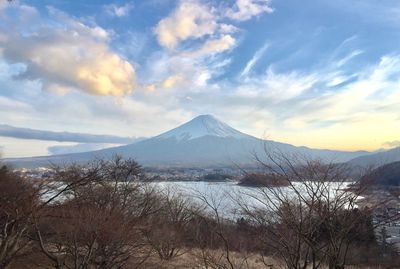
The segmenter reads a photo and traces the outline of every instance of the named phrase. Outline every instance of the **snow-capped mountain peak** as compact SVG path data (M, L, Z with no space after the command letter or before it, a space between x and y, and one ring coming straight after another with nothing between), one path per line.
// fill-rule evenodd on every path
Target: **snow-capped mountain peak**
M160 139L173 138L180 140L189 140L205 136L227 137L242 138L248 138L249 136L233 128L212 116L213 115L201 115L171 130L161 134L154 138Z
M62 155L10 159L4 160L17 166L28 167L48 166L50 164L64 164L70 162L87 162L98 157L109 158L116 154L129 158L133 158L145 166L210 167L225 167L233 164L254 165L253 156L265 154L265 145L271 148L290 155L296 154L313 157L324 160L340 162L347 161L366 154L365 152L348 152L314 149L303 147L296 147L292 145L266 140L262 140L238 131L210 115L201 115L186 123L161 135L128 145L95 151ZM392 153L394 157L400 156L397 151Z

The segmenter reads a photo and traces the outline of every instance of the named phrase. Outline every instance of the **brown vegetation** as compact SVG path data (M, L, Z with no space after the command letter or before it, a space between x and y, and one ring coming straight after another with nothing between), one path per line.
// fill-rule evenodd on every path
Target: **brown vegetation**
M54 168L49 179L28 180L18 176L6 167L0 168L0 268L114 269L133 268L198 268L221 269L286 268L343 268L348 265L380 265L388 268L399 262L399 255L390 248L381 246L375 239L371 218L371 209L358 208L356 202L363 190L342 191L347 179L346 168L303 159L296 163L287 157L269 155L274 165L261 162L265 167L267 175L275 175L288 188L275 188L273 184L257 188L258 193L243 193L239 196L229 195L240 210L237 220L228 216L221 202L222 197L211 197L199 192L189 198L182 196L178 191L169 189L159 190L140 180L143 176L140 166L134 160L124 160L118 156L110 160L99 160L83 166L75 165ZM249 199L256 203L248 203Z

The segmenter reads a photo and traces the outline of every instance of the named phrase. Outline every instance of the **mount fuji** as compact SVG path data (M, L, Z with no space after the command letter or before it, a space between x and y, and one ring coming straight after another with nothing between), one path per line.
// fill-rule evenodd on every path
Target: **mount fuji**
M224 137L230 137L239 139L252 137L239 131L220 121L211 115L201 115L197 117L186 123L181 125L178 127L159 135L154 138L157 139L164 139L173 138L180 141L190 140L198 138L205 136Z
M254 155L263 156L266 148L277 150L289 154L301 154L313 158L338 162L345 162L357 157L368 154L368 152L362 151L353 152L313 149L305 147L298 147L288 144L267 140L263 140L243 133L233 128L210 115L201 115L171 130L149 139L123 146L89 152L60 155L36 157L7 159L6 161L20 167L31 167L46 166L51 163L55 164L73 162L85 162L95 158L108 158L115 154L136 159L140 163L145 166L199 167L207 167L230 166L235 164L248 165L255 164Z

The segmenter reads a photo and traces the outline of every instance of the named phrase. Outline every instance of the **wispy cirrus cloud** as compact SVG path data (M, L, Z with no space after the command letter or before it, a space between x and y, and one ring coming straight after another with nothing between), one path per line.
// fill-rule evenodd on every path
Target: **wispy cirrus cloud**
M120 0L107 11L102 5L78 1L68 3L73 9L57 1L50 3L58 8L49 9L39 1L33 1L38 8L14 0L13 7L0 1L0 46L5 54L0 56L0 114L5 124L35 128L86 133L106 133L128 137L132 135L151 136L175 126L198 114L211 113L244 131L259 136L266 133L270 138L294 144L315 147L350 149L371 149L381 147L384 141L398 141L398 125L400 52L395 44L399 43L398 25L393 24L398 4L391 6L387 2L377 3L367 0L355 0L352 9L347 1L298 1L234 0L230 1L194 0L134 1L134 10L129 0ZM88 71L77 72L81 66ZM21 42L30 42L32 48ZM41 143L37 148L46 148Z
M245 67L241 72L240 76L243 77L247 76L249 74L253 67L260 59L264 54L265 53L269 46L268 42L261 47L261 48L257 50L253 56L247 63Z

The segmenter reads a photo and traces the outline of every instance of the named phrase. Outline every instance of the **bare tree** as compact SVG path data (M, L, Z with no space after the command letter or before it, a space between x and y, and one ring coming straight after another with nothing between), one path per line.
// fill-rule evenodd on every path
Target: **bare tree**
M143 231L150 246L154 249L161 260L169 260L184 254L187 240L190 240L190 234L188 234L188 229L199 210L190 199L182 196L178 189L167 188L160 193L159 199L161 204L160 211L150 219L151 225L149 225L147 230Z
M30 184L14 173L8 168L8 167L4 166L0 168L0 254L0 268L7 268L16 257L25 249L30 245L30 241L27 236L30 230L30 226L32 222L32 213L35 211L39 204L39 200L38 191Z
M241 239L243 238L238 232L237 225L230 217L226 207L222 202L229 200L229 195L223 192L215 195L206 193L196 192L195 197L204 207L204 211L199 211L194 227L197 229L192 232L195 238L197 245L200 249L199 259L205 268L216 269L246 269L250 268L248 261L248 254L245 249L241 249Z
M330 269L344 268L349 247L359 227L370 213L367 209L358 208L357 200L365 190L364 188L354 188L350 191L347 190L350 178L348 167L332 163L327 163L317 160L311 160L302 156L289 156L280 152L266 152L267 160L256 157L259 164L269 173L275 174L288 182L284 188L268 187L259 188L257 193L246 193L248 199L237 199L245 215L258 227L257 231L262 235L263 242L268 248L273 250L272 254L281 258L288 268L298 269L303 268L319 268L326 263Z
M38 219L36 227L37 240L43 252L53 263L55 268L88 268L105 269L124 268L128 266L133 269L143 263L148 257L150 253L142 234L142 230L146 228L148 217L158 211L158 204L154 190L136 182L141 175L141 169L134 160L124 160L116 155L111 161L99 160L85 166L73 166L57 170L55 177L63 182L68 182L72 179L84 175L89 171L95 170L96 173L88 184L78 185L71 189L60 203L48 205L46 213Z
M33 228L34 221L46 206L52 203L72 189L78 186L83 185L92 179L94 170L88 170L82 177L74 177L69 180L61 184L55 180L50 181L37 179L27 179L15 173L7 166L3 166L0 170L0 222L1 227L0 244L0 265L4 268L10 265L21 252L32 244L31 235Z

